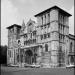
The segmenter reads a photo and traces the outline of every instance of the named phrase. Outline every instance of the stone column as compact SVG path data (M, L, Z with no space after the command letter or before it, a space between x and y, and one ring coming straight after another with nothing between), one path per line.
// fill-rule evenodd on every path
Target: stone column
M14 66L15 64L15 48L14 50Z
M20 47L19 49L19 64L20 62Z
M24 50L24 64L25 62L25 48Z
M25 54L23 49L23 64L25 62L24 55Z
M69 58L69 66L71 64L71 60L70 62L71 57L69 56L68 60Z
M21 68L21 49L19 47L19 65Z

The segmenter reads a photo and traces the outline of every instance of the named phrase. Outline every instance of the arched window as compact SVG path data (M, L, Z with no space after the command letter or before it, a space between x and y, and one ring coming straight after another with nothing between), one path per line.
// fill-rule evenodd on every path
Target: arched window
M72 41L70 44L70 52L72 52Z
M45 44L45 51L48 52L48 44Z

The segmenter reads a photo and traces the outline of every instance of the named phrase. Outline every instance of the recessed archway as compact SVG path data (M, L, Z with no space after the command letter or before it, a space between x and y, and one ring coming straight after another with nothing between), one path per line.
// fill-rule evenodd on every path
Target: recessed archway
M32 63L33 52L31 50L27 50L25 53L25 63L29 64L33 64Z

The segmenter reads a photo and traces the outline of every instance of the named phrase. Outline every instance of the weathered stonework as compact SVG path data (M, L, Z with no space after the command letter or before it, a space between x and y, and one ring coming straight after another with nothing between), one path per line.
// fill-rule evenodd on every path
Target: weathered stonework
M58 7L56 6L53 7L40 13L34 16L37 18L37 24L35 23L36 22L30 19L25 26L24 20L22 26L14 25L13 25L9 27L8 28L8 49L7 54L8 60L8 64L18 65L18 64L22 66L23 62L24 64L26 63L32 65L33 63L41 65L41 67L64 67L68 64L70 64L67 62L70 62L69 57L69 48L70 50L69 46L71 41L69 37L69 25L68 20L69 16L71 16L70 14L64 11ZM11 50L11 54L9 53ZM73 39L72 41L74 41Z

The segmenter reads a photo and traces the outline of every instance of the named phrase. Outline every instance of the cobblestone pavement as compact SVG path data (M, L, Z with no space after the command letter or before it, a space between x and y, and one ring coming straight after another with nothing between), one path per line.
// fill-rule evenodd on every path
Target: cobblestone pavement
M1 67L1 75L74 75L74 69L73 68L69 69L63 68L25 68L11 67Z

